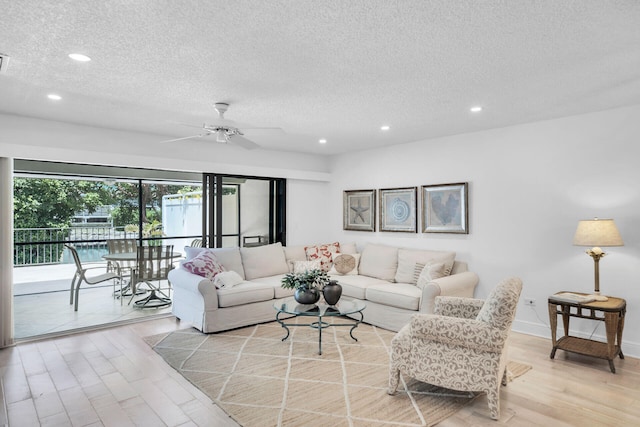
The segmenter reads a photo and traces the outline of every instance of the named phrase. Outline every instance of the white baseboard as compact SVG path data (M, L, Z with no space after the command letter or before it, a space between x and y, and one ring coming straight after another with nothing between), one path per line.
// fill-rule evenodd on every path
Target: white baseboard
M512 331L549 339L551 341L551 335L549 326L544 324L524 321L515 320L512 325ZM640 358L640 343L625 341L623 332L622 345L622 350L624 355L636 358ZM572 331L571 334L578 337L585 338L589 338L589 334L584 333L577 331ZM590 338L601 341L606 341L606 337L599 334L595 334ZM560 325L556 336L560 337L563 335L562 326ZM551 344L550 342L549 347L551 350Z

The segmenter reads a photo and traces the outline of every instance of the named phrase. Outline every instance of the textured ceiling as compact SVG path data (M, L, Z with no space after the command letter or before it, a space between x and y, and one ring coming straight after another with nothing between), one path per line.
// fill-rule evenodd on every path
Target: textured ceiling
M285 133L248 131L246 135L266 149L332 154L571 115L640 103L640 0L485 0L393 1L387 0L259 1L116 0L106 1L0 0L0 52L11 57L7 71L0 75L0 112L109 128L152 133L159 141L199 133L179 123L201 124L215 117L213 102L223 101L232 104L225 117L255 127L280 127ZM66 54L81 52L93 58L88 64L71 61ZM472 105L483 105L483 113L468 112ZM56 102L46 98L50 92L64 97ZM318 144L319 137L329 140L325 145ZM383 123L392 128L381 132Z

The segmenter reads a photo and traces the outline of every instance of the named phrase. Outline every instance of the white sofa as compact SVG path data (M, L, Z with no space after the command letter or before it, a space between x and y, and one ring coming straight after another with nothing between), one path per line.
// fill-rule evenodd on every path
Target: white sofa
M193 274L181 267L170 272L169 279L173 287L172 313L180 320L190 323L198 330L209 333L275 320L274 300L292 296L294 291L281 288L281 279L290 269L293 262L307 260L304 246L284 247L279 243L264 246L248 248L187 249L187 260L195 255L197 250L211 250L226 270L233 270L243 278L243 282L230 288L216 289L212 280ZM343 298L366 300L367 307L364 311L364 322L391 330L397 331L408 322L414 313L433 313L435 297L440 295L472 297L479 278L475 273L467 271L467 263L454 260L455 253L401 248L381 245L367 244L362 251L357 274L334 276L343 287ZM414 273L416 263L424 263L434 259L443 259L451 262L451 275L418 285L397 279L410 279ZM341 244L341 253L356 253L356 244Z

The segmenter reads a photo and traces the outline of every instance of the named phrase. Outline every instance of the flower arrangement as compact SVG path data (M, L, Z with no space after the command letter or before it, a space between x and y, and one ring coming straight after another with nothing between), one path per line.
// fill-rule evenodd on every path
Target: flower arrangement
M282 288L289 289L317 289L322 290L323 287L329 283L330 279L326 271L319 269L314 269L299 273L287 273L281 282Z

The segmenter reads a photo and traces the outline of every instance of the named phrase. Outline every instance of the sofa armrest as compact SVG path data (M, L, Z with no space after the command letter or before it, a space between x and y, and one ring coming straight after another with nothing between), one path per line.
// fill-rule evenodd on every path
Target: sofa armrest
M427 314L417 314L412 317L411 324L411 335L412 347L415 341L416 345L422 348L429 342L434 342L488 352L501 352L508 335L498 328L492 327L486 323L471 319L465 319L435 315Z
M474 291L479 279L476 273L467 271L433 280L423 285L419 285L422 289L422 293L419 311L423 313L433 313L435 306L435 297L441 296L473 297Z
M186 292L196 293L201 295L204 301L204 306L207 310L218 309L218 298L217 291L212 281L208 279L192 273L182 268L172 270L169 274L168 277L174 289L179 289Z

